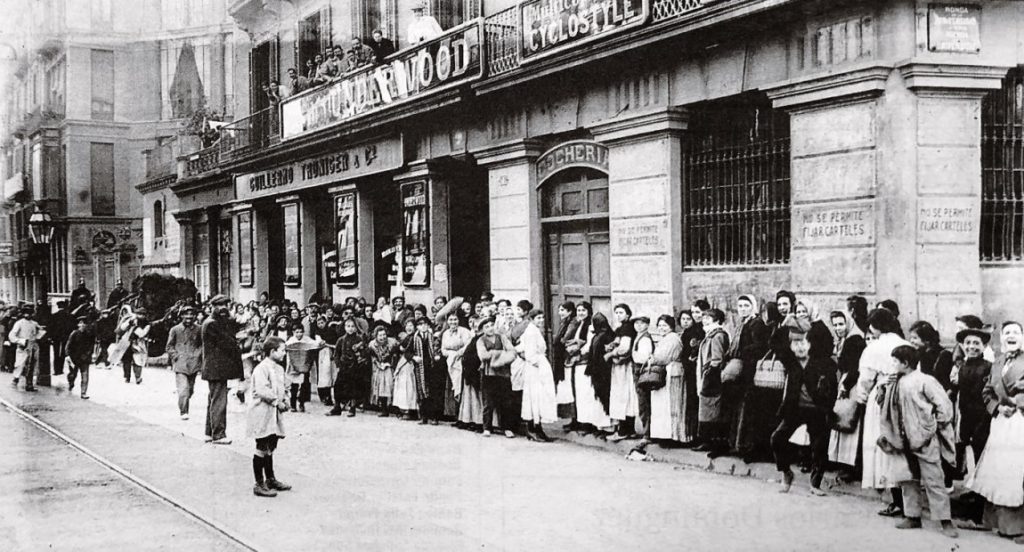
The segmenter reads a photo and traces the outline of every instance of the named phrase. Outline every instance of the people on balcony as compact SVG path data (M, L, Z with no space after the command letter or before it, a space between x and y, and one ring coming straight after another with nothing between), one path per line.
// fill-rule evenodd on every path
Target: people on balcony
M286 97L300 93L310 87L309 79L299 76L297 72L294 68L289 68L287 71L289 79L288 82L289 93L282 97Z
M383 30L379 29L375 29L372 33L371 39L367 45L373 52L375 64L382 64L386 58L395 52L396 48L394 42L384 36Z
M421 2L413 7L413 12L414 18L407 28L407 34L409 43L413 45L430 40L439 36L443 33L443 29L434 17L426 14L426 2Z
M326 58L321 68L323 76L328 80L333 80L340 76L345 70L346 65L344 60L345 56L342 48L339 44L332 47L328 47L325 51Z

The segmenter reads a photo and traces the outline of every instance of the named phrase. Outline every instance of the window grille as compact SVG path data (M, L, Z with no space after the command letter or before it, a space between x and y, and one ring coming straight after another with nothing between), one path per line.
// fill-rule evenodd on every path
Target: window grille
M980 257L982 261L1020 261L1024 256L1024 68L1010 69L1001 89L990 92L982 101L982 183L980 245Z
M684 153L684 262L687 267L734 265L764 265L788 263L790 254L790 131L788 113L771 109L767 98L709 102L693 109Z

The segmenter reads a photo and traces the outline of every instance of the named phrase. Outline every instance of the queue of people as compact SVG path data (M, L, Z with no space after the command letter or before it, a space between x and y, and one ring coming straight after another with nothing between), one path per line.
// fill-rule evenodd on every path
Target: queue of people
M1024 360L1024 326L1006 321L998 329L998 356L992 346L994 330L973 314L958 316L955 347L945 350L932 323L917 320L904 332L896 302L883 301L869 311L865 297L850 296L844 309L822 314L812 300L782 290L761 306L752 294L736 297L731 324L723 310L702 299L677 314L639 315L621 303L605 314L585 302L560 304L552 321L526 299L515 303L484 293L476 300L438 298L431 306L407 305L401 296L371 304L353 297L338 305L313 299L304 307L266 297L242 306L220 295L204 305L178 305L160 319L149 323L144 309L121 308L108 358L122 363L126 382L140 384L154 325L168 326L167 354L176 376L180 415L186 420L197 375L208 382L207 440L225 445L229 381L237 381L235 397L248 404L247 435L257 441L254 456L255 495L271 496L290 487L274 478L272 456L282 436L284 412L306 413L309 401L322 402L326 415L354 417L366 411L436 425L444 422L483 435L549 442L545 427L568 420L562 429L612 441L635 441L630 456L645 456L651 447L690 448L713 459L731 454L749 462L773 460L781 476L781 492L788 492L795 479L794 465L809 473L812 495L827 495L826 469L838 469L837 479L886 493L890 503L879 514L899 518L899 529L920 528L925 503L946 536L956 537L949 493L959 479L967 490L962 527L993 530L1024 545ZM85 399L89 365L101 359L95 325L110 312L81 317L66 343L69 388L80 378ZM25 310L15 324L0 319L15 352L14 364L30 389L33 346L45 330Z

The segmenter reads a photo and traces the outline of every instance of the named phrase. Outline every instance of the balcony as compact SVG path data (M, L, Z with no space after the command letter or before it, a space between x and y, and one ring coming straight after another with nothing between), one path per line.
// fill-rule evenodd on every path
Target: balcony
M185 162L184 178L187 178L196 176L216 169L220 163L221 157L221 143L215 143L215 144L189 155Z
M278 143L280 139L280 128L279 111L276 105L257 112L248 117L237 120L221 128L221 137L219 143L213 147L219 147L220 161L229 162L245 157L254 152L260 151Z

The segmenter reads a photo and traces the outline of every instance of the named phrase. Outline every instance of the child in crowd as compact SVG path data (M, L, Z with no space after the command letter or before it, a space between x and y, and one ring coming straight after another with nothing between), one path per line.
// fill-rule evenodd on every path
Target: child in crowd
M277 491L291 490L290 486L278 480L274 474L273 455L279 439L285 436L283 425L283 412L288 409L288 391L285 384L284 362L287 354L285 342L279 338L270 335L263 343L262 348L264 359L253 369L251 393L247 414L247 436L255 438L256 448L252 461L255 484L253 491L257 497L272 497L277 495Z

